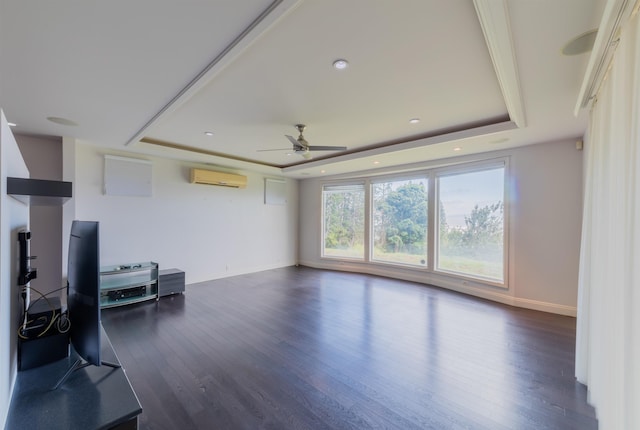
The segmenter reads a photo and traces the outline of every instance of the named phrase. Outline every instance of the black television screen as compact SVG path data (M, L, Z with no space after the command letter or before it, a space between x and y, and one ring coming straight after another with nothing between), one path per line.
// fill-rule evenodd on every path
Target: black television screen
M71 321L70 338L71 344L80 357L90 364L98 366L101 364L100 354L101 340L100 285L99 232L99 223L92 221L73 221L70 234L68 258L68 297L67 301L70 323Z
M99 233L99 223L92 221L79 221L75 220L72 224L69 243L67 276L68 282L68 288L67 305L70 324L70 342L79 357L72 365L54 387L55 390L64 383L71 375L75 371L90 365L100 366L104 365L114 368L119 368L120 364L101 361L101 333L100 282Z

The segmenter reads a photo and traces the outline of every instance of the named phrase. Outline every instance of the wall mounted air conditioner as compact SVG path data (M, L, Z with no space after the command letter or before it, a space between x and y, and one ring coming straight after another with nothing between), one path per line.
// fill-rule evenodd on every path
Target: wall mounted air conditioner
M237 188L246 188L247 184L247 177L240 175L214 171L192 168L191 170L190 183L213 185L223 186Z

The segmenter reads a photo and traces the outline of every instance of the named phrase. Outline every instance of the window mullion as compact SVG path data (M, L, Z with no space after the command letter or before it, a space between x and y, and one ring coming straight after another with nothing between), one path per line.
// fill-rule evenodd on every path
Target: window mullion
M436 187L436 177L434 172L430 172L428 179L428 232L427 253L428 257L427 266L428 270L433 271L435 266L435 258L437 234L437 226L439 221L437 215L437 211L438 205Z
M372 227L372 223L371 221L373 208L371 194L371 185L370 181L366 181L364 188L365 192L364 201L365 212L364 225L364 230L365 234L364 239L364 258L365 262L369 262L371 259L371 252L372 254L371 246L372 242L371 237Z

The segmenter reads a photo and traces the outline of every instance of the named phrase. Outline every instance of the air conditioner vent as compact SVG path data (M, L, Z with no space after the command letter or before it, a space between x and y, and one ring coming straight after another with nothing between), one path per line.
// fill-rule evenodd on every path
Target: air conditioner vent
M237 188L246 188L247 184L247 177L245 176L234 174L200 169L192 168L191 170L190 183L213 185Z

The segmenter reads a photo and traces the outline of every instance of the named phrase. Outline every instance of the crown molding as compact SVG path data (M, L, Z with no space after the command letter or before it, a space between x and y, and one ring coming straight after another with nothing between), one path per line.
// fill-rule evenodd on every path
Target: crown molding
M520 87L519 76L511 29L509 13L506 0L474 0L474 4L496 74L511 121L515 123L519 129L526 126L526 121L523 102Z

